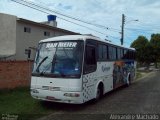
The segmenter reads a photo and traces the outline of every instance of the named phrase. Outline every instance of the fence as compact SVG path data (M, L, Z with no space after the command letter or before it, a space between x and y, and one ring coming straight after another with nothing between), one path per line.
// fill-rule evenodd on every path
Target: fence
M31 75L31 71L33 62L31 61L0 61L0 89L11 89L17 87L21 87L28 86L30 85Z

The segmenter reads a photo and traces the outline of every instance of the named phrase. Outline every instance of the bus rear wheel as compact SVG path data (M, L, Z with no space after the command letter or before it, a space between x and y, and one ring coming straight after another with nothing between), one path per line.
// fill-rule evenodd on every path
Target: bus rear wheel
M127 83L127 86L130 86L131 84L131 79L130 75L129 75Z
M97 102L100 98L101 96L101 91L100 87L97 88L96 98Z
M100 84L97 88L96 96L95 101L96 103L103 95L103 84Z

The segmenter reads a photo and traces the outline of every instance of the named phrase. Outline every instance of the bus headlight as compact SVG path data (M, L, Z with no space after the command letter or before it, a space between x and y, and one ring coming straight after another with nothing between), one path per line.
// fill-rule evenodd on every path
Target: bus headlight
M64 93L64 96L69 97L79 97L81 95L77 93Z

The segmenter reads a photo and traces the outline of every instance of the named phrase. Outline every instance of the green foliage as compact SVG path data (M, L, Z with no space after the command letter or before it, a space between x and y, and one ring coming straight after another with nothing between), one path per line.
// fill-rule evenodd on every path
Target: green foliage
M136 49L136 57L137 61L141 62L142 63L146 63L148 65L152 62L157 63L160 59L160 34L153 34L152 33L151 38L150 42L145 36L140 36L131 44L131 48L132 47Z
M153 34L152 33L150 42L153 48L153 53L154 61L157 62L160 60L160 51L159 53L160 49L160 34Z
M142 77L142 74L140 72L136 72L136 79L138 79Z
M139 36L131 45L131 47L136 48L134 49L139 49L144 48L144 44L145 45L149 42L147 38L143 36Z
M149 47L149 42L147 38L143 36L139 36L131 45L131 47L135 48L136 50L136 57L138 61L144 63L142 62L147 62L145 60L147 59L145 58L149 59L147 58L148 56L147 54L147 57L145 51L147 50L147 47Z

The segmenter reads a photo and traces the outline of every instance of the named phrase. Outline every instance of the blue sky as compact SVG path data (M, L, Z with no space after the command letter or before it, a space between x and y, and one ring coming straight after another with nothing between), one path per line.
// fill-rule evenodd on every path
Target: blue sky
M109 28L109 30L99 28L89 25L72 20L70 21L72 21L85 26L93 29L100 32L104 33L105 34L101 34L91 30L81 27L57 18L58 26L58 27L76 32L84 34L92 34L99 37L103 39L105 39L105 38L110 40L114 43L120 44L120 40L121 34L119 33L121 29L120 27L121 25L122 14L125 14L126 18L126 22L124 32L124 44L125 46L129 46L131 42L135 40L139 35L143 35L150 39L151 34L154 33L160 33L160 0L78 0L27 0L29 1L37 3L47 7L53 10L58 11L64 14L78 18L92 23L99 24L105 26ZM47 14L46 14L18 4L13 2L10 0L0 0L0 12L15 15L21 18L23 18L31 20L38 22L46 21L47 19ZM57 14L55 14L56 16L64 18L70 20L70 19L64 17ZM140 20L136 23L135 21L136 19Z

